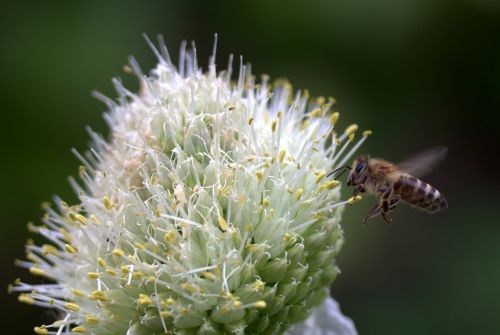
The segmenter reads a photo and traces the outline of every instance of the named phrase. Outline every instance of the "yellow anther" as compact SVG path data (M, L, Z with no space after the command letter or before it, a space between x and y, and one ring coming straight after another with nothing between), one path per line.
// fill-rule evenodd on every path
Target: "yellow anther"
M255 307L258 309L263 309L267 307L267 303L263 300L260 300L255 303Z
M289 194L293 194L293 189L288 185L286 185L286 190Z
M299 188L293 195L293 196L296 200L300 200L304 192L303 188Z
M254 120L254 118L252 117L248 119L248 125L252 125L252 124Z
M105 270L106 273L111 276L116 276L116 271L110 268L109 268Z
M352 142L353 142L355 137L355 133L353 133L349 135L349 141Z
M136 271L134 273L133 271L132 277L135 279L141 279L144 275L143 273Z
M361 200L362 198L363 197L359 195L355 195L357 196L352 197L347 200L348 204L351 205Z
M262 202L262 206L265 208L269 207L270 203L270 202L269 198L265 197L267 198L264 198Z
M352 124L345 129L345 134L346 136L350 136L353 133L357 131L359 127L358 126L357 124Z
M144 306L151 305L152 303L152 302L151 298L147 295L143 294L139 294L139 299L137 301L138 304Z
M36 276L43 276L45 275L45 271L39 268L35 267L30 267L29 269L30 273Z
M305 130L309 125L310 124L308 120L304 120L306 121L303 121L300 128L301 130Z
M322 113L322 109L321 108L317 108L313 110L312 110L310 114L310 117L313 118L320 117Z
M78 310L79 312L80 306L75 303L66 303L64 306L66 309L77 312Z
M99 323L99 319L96 316L92 315L87 315L85 318L86 322L90 323L95 324Z
M265 283L264 282L260 280L256 280L256 281L253 285L254 289L258 291L260 291L264 289L265 285Z
M273 120L271 126L272 132L275 132L276 131L277 121L275 120Z
M282 149L279 154L278 159L279 163L282 163L286 154L286 150L284 149Z
M90 214L90 218L92 222L96 225L100 225L101 223L101 222L96 216L92 214L91 216Z
M321 180L326 174L327 173L323 170L321 170L317 173L316 177L315 182L318 184Z
M372 135L372 131L370 130L366 130L361 134L365 137Z
M181 286L181 288L192 293L198 291L198 289L191 284L189 283L182 283Z
M160 314L160 316L164 319L169 317L170 315L171 314L167 311L161 311Z
M331 190L338 186L340 183L339 181L335 180L330 180L325 182L320 186L319 191L321 192L325 190Z
M123 65L122 69L125 73L130 74L134 73L133 72L133 70L131 66L127 64Z
M145 250L146 249L146 245L142 243L138 242L134 242L134 246L141 250Z
M340 115L339 112L334 112L330 117L330 123L333 125L335 125L338 120Z
M219 216L218 221L219 227L220 227L222 231L226 231L228 228L229 227L226 221L223 217Z
M46 244L42 246L42 252L44 256L51 254L56 255L57 253L57 249L52 245Z
M97 261L98 265L102 267L105 267L107 264L105 260L103 258L99 257Z
M335 141L336 145L340 145L341 143L341 141L337 138L335 138Z
M286 233L283 237L282 240L285 242L287 242L291 240L292 236L290 233Z
M92 292L91 295L94 296L101 298L105 298L105 292L101 290L96 290Z
M73 295L80 297L81 297L85 296L85 292L81 291L83 290L74 289L69 290L73 293Z
M64 246L66 251L71 254L72 254L76 253L76 249L72 246L68 244L65 244Z
M282 119L283 115L283 113L284 112L280 111L277 113L278 119Z
M29 232L34 233L39 233L40 229L40 228L34 225L33 222L28 222L27 224L27 228Z
M110 209L112 206L112 204L110 198L108 196L104 196L102 199L103 204L106 209Z
M43 325L40 327L34 327L34 332L39 335L44 335L48 334L48 329L44 328L47 326Z
M99 277L99 273L95 272L88 272L87 275L88 278L91 279L98 279Z
M264 172L263 170L257 170L256 173L257 178L260 183L263 180Z
M76 214L75 217L75 219L79 222L84 225L87 225L87 220L84 216L80 214Z
M59 230L60 232L63 236L66 241L71 243L72 239L70 234L63 228L62 228Z
M212 280L213 282L216 278L216 275L212 274L214 273L208 272L202 272L201 274L206 278Z
M26 255L27 260L31 261L35 263L37 263L39 259L32 253L31 252Z
M232 303L234 307L238 308L241 307L242 304L240 300L234 300Z
M171 305L175 304L175 300L171 298L167 298L165 302L166 302L167 305Z
M175 241L176 234L173 230L169 230L169 231L165 233L164 238L165 241L167 242L171 242Z
M129 267L125 265L121 265L120 270L120 271L124 273L128 273L130 272L130 268Z
M28 295L26 294L22 294L18 296L18 301L26 304L30 304L30 305L34 303L36 301Z
M124 251L120 250L122 249L117 249L117 248L113 250L112 249L112 254L117 257L120 257L124 256Z
M85 327L81 326L77 326L77 327L72 328L72 332L77 333L85 333L87 331Z

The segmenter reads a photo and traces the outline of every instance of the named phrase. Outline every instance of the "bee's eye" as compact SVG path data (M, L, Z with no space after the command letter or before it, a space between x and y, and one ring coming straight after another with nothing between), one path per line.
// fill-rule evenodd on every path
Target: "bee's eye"
M367 165L366 162L362 161L356 166L355 172L356 171L358 173L360 173L366 166Z

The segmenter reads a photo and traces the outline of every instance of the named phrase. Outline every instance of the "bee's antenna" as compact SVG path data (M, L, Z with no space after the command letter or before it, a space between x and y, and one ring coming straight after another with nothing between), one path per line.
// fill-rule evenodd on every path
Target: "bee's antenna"
M340 167L328 173L326 177L328 178L329 177L333 174L339 171L340 170L344 169L344 171L343 171L333 179L336 179L341 176L344 172L351 169L351 167L347 166L343 166L341 167Z

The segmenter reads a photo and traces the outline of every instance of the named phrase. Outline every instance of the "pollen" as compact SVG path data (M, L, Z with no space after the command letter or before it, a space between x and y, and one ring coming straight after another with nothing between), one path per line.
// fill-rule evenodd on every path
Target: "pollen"
M42 269L35 267L31 267L29 270L31 274L35 275L36 276L43 276L45 275L45 271Z
M102 199L102 202L104 206L106 209L110 209L112 206L112 204L110 198L108 196L104 196Z
M321 108L317 108L313 110L310 113L310 117L312 118L316 118L321 116L322 114L322 110Z
M320 183L320 182L326 174L327 173L323 170L322 170L317 173L315 181L317 184Z
M99 257L97 261L98 265L101 267L105 267L107 264L105 260L103 258Z
M372 135L372 130L365 130L362 134L362 136L367 137L371 135Z
M64 246L66 251L71 254L75 254L76 253L76 249L72 246L68 244L65 244Z
M349 198L347 201L348 204L351 205L362 200L362 196L360 195L356 195L356 196Z
M352 124L346 128L344 134L345 132L345 135L349 137L351 134L355 133L358 129L359 128L357 124Z
M122 257L124 256L124 252L120 249L114 249L112 252L113 255L117 257Z
M81 326L77 326L77 327L72 328L72 332L77 333L83 333L87 332L87 329L85 327Z
M335 125L337 122L340 116L340 113L338 112L334 112L330 117L330 119L329 120L332 125Z
M48 330L45 325L40 326L42 327L34 327L34 332L39 335L46 335L48 334Z
M74 295L80 297L86 296L84 295L86 294L82 291L77 289L72 289L70 290L73 294Z
M219 226L222 231L226 231L228 228L229 227L226 221L223 217L219 216L218 221Z
M293 196L296 200L300 200L301 199L304 192L303 188L299 188L293 195Z
M98 324L99 322L99 320L96 316L92 315L87 315L85 318L86 322L89 323L94 324Z
M28 304L30 305L34 303L34 299L29 296L30 295L24 294L22 294L18 296L18 301L23 303Z
M95 272L88 272L87 275L88 278L91 279L98 279L99 277L99 273Z
M267 307L267 303L263 300L260 300L255 303L255 307L258 309L263 309Z
M79 305L78 305L75 303L67 303L63 306L67 309L73 311L78 312L80 309Z

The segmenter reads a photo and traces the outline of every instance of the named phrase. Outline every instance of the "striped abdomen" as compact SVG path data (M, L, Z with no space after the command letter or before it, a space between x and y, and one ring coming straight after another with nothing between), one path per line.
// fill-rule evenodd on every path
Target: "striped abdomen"
M394 192L403 200L411 204L420 208L431 212L435 212L448 207L448 203L444 196L435 188L429 184L409 175L402 175L394 185Z

